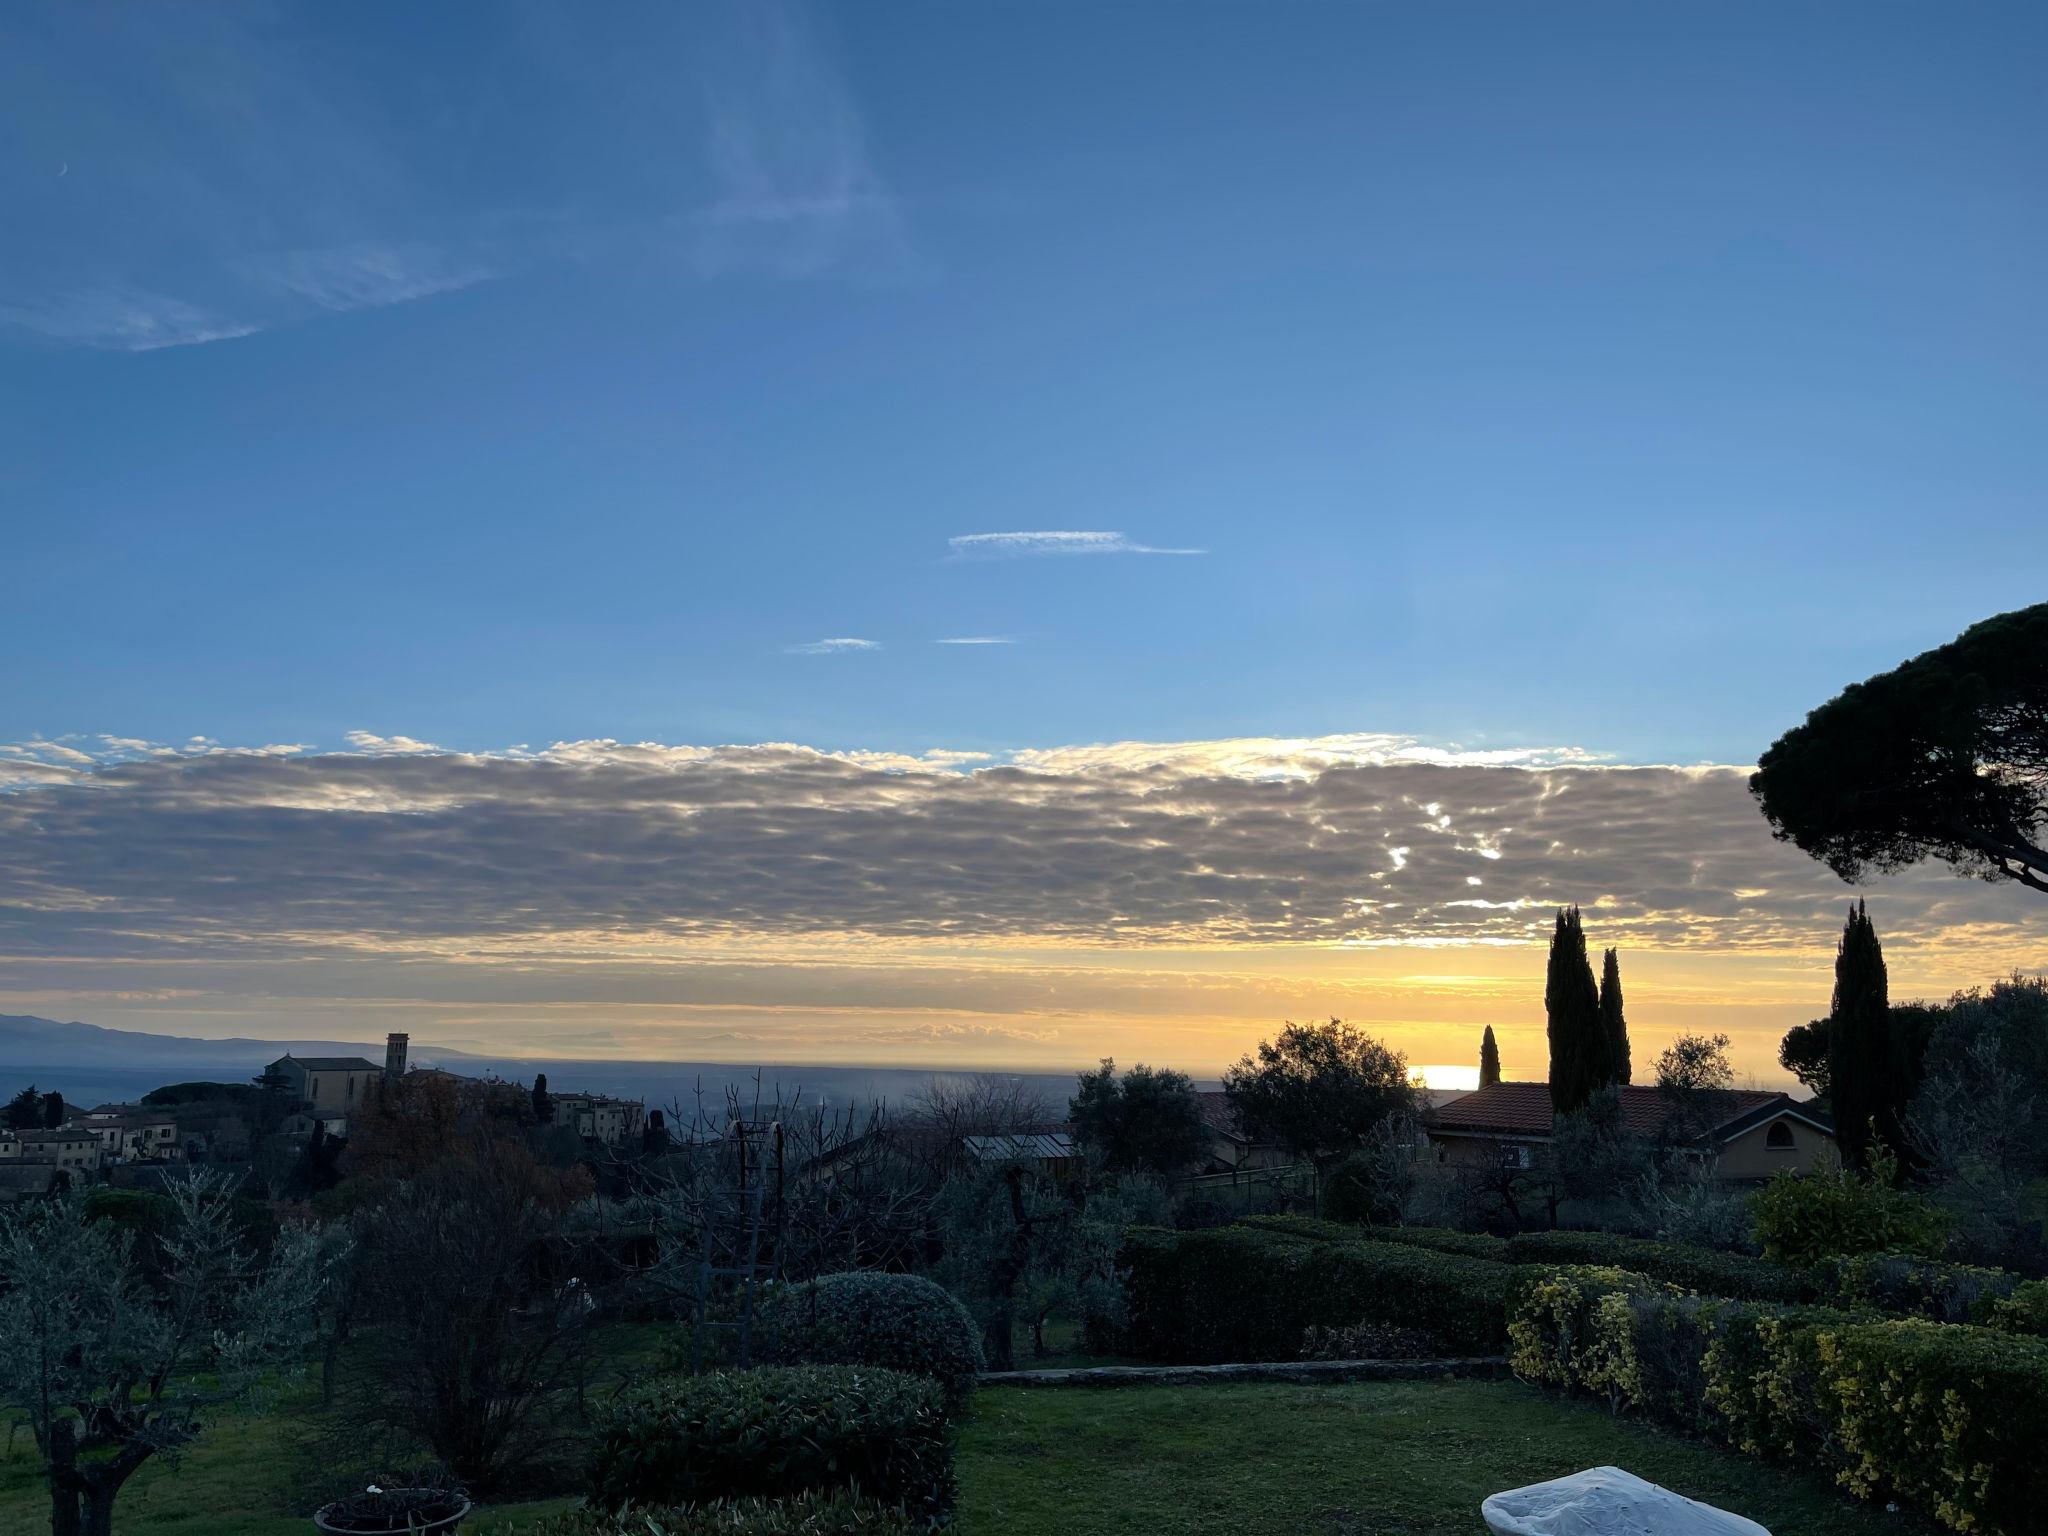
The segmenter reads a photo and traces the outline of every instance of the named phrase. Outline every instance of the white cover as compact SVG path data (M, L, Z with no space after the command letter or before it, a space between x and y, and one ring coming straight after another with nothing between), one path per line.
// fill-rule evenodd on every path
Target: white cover
M1489 1531L1498 1536L1771 1536L1758 1523L1687 1498L1614 1467L1598 1467L1539 1484L1495 1494L1484 1501L1480 1509Z

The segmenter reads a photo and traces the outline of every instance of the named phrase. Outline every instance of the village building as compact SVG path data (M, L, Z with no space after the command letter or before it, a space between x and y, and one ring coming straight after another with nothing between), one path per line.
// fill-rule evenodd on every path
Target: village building
M134 1106L103 1106L70 1123L65 1127L95 1136L100 1142L102 1162L180 1160L185 1154L177 1123L169 1114L142 1110Z
M1655 1087L1626 1085L1619 1089L1623 1122L1628 1130L1649 1141L1676 1142L1694 1150L1720 1179L1761 1183L1781 1171L1810 1172L1835 1150L1832 1118L1812 1104L1772 1090L1725 1090L1704 1095L1694 1110L1682 1110L1676 1100ZM1548 1083L1503 1082L1469 1092L1431 1111L1424 1130L1438 1163L1453 1166L1533 1169L1551 1139L1554 1116Z
M102 1140L93 1131L76 1125L53 1129L28 1129L0 1134L0 1160L23 1164L47 1164L68 1172L87 1172L99 1168L102 1158Z
M1287 1168L1295 1161L1285 1150L1270 1142L1256 1139L1249 1135L1227 1093L1220 1090L1198 1092L1203 1121L1209 1135L1208 1160L1205 1173L1240 1172Z
M317 1112L325 1111L344 1115L362 1104L373 1083L385 1075L385 1069L361 1056L323 1057L296 1057L289 1054L271 1063L266 1072L283 1078L296 1104Z
M550 1094L552 1108L550 1124L571 1129L587 1141L596 1141L608 1146L638 1144L645 1127L645 1103L586 1093Z

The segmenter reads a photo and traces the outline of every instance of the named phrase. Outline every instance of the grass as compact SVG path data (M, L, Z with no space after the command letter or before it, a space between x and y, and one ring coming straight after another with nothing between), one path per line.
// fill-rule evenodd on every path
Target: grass
M1512 1382L1423 1381L1336 1386L1250 1385L1105 1389L991 1388L980 1393L960 1450L961 1536L1152 1536L1229 1531L1238 1536L1471 1536L1482 1528L1477 1507L1487 1494L1598 1465L1616 1465L1697 1499L1745 1514L1779 1536L1919 1536L1926 1527L1851 1500L1822 1481L1646 1427Z
M1470 1536L1480 1529L1477 1505L1490 1492L1610 1463L1755 1519L1779 1536L1924 1536L1925 1526L1849 1500L1822 1481L1681 1438L1512 1382L1427 1381L1320 1386L1261 1384L1109 1389L987 1389L978 1394L960 1449L960 1536L1158 1536L1227 1530L1238 1536ZM274 1399L269 1413L228 1415L207 1431L178 1467L150 1465L133 1479L117 1505L116 1536L308 1536L311 1521L284 1493L298 1404ZM27 1536L47 1528L47 1505L25 1428L0 1457L0 1531ZM481 1510L468 1531L483 1536L574 1503L558 1499Z
M115 1506L115 1536L311 1536L309 1513L288 1508L280 1471L293 1457L288 1438L294 1404L278 1401L267 1414L231 1413L213 1424L175 1466L151 1461L131 1478ZM28 1536L48 1529L49 1505L29 1432L23 1424L10 1446L0 1437L0 1530L11 1536ZM481 1513L494 1517L532 1517L569 1507L574 1500L560 1499L501 1507ZM481 1531L489 1522L480 1518L467 1529Z

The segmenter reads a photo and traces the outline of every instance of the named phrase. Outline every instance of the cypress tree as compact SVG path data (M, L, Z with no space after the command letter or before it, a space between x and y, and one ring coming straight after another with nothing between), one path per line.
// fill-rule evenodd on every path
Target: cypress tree
M1890 1027L1887 973L1882 950L1862 900L1849 912L1838 950L1829 1032L1829 1069L1837 1142L1845 1167L1863 1168L1869 1163L1873 1117L1883 1123L1891 1099L1894 1050Z
M1501 1066L1498 1048L1493 1029L1489 1024L1484 1030L1480 1054L1479 1087L1484 1088L1498 1084L1501 1080Z
M1607 1049L1608 1081L1621 1084L1632 1082L1631 1054L1624 1013L1617 949L1608 947L1604 952L1603 970L1599 990L1599 1012Z
M1599 995L1587 955L1579 908L1560 909L1550 950L1545 997L1550 1058L1549 1082L1556 1114L1572 1114L1612 1077L1606 1072L1607 1049L1601 1029Z

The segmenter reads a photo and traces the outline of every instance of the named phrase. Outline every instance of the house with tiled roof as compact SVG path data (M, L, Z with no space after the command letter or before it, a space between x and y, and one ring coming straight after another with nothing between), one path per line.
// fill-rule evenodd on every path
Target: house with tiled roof
M1773 1090L1728 1090L1706 1094L1682 1111L1677 1101L1655 1087L1630 1085L1620 1088L1622 1118L1629 1130L1649 1141L1680 1141L1710 1158L1716 1174L1735 1181L1759 1182L1781 1171L1808 1172L1835 1150L1832 1118L1813 1104ZM1531 1168L1551 1138L1554 1116L1549 1085L1542 1082L1502 1082L1478 1089L1432 1110L1425 1132L1438 1163L1452 1166Z
M1295 1161L1284 1150L1271 1143L1254 1138L1246 1130L1227 1093L1220 1090L1198 1091L1203 1121L1209 1133L1209 1172L1241 1171L1287 1167Z

